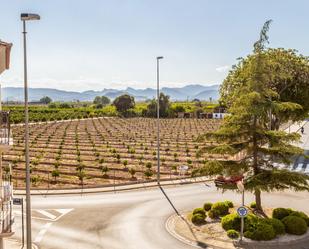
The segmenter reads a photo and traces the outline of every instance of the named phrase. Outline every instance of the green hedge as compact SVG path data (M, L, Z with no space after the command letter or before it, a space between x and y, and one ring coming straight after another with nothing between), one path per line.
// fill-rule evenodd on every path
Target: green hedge
M275 238L276 237L276 233L272 225L268 224L263 219L259 219L259 220L257 223L244 233L244 236L253 240L258 240L256 241L265 240L271 240Z
M285 227L283 223L278 219L272 218L268 218L270 219L265 219L266 223L267 223L273 226L273 227L275 231L276 235L280 235L285 233Z
M227 215L229 212L229 207L227 203L223 202L218 202L213 204L211 209L214 210L218 210L218 211L221 217L222 216Z
M212 209L208 211L208 215L211 219L215 219L219 218L220 214L218 210L216 210Z
M292 211L291 209L283 208L277 208L273 210L272 214L272 218L275 218L281 220L287 216L289 216Z
M194 214L192 215L199 214L200 214L206 217L206 213L204 209L205 208L195 208L192 213Z
M240 231L241 222L241 218L235 213L227 215L223 217L222 216L221 222L222 228L227 231L230 230L235 230Z
M306 233L308 228L306 223L305 220L299 217L295 216L288 216L284 218L283 217L282 221L285 226L285 229L287 233L297 235L301 235Z
M227 231L227 236L232 239L236 239L239 238L239 232L235 230L232 229Z
M194 223L196 225L201 225L205 223L205 218L207 217L202 215L198 213L196 214L194 214L191 219L192 223Z
M309 226L309 219L308 214L307 216L304 212L298 211L292 211L290 214L290 216L296 216L301 218L304 219L305 223L306 221L307 226Z
M209 211L212 207L213 204L208 202L203 205L205 206L203 206L205 211Z

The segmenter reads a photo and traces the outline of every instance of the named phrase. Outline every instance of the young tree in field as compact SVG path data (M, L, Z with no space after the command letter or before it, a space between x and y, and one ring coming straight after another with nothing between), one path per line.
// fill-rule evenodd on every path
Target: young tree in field
M77 172L77 176L79 180L81 185L85 184L84 183L84 179L86 175L84 170L81 170Z
M244 74L248 76L246 82L234 92L233 100L230 104L229 112L231 115L226 117L222 125L217 131L208 133L199 137L199 141L207 143L200 151L208 154L221 155L221 159L211 160L207 161L204 166L193 173L204 175L223 175L227 176L238 175L245 175L245 189L254 193L257 207L258 210L262 212L261 191L267 191L282 190L290 188L297 191L304 190L309 190L308 181L309 177L304 174L277 168L276 164L285 165L289 165L293 156L302 154L303 150L293 144L299 140L300 135L296 133L289 133L279 130L270 130L271 119L285 112L287 116L291 113L303 111L302 106L296 103L284 101L280 98L280 95L277 90L270 87L267 83L270 77L275 77L276 71L272 71L273 75L269 75L268 60L264 53L264 44L267 39L267 33L269 22L266 22L262 30L260 39L254 46L254 53L256 57L251 66ZM228 159L222 159L222 155L229 156ZM272 108L272 117L268 114ZM238 155L242 152L242 156Z
M45 96L40 99L40 103L46 104L50 104L52 101L52 99L50 97L46 96Z
M127 94L125 94L118 97L113 101L113 105L116 107L117 111L121 113L122 114L126 113L128 110L134 108L135 104L135 102L134 97Z
M108 177L107 173L109 170L109 168L107 166L103 165L101 166L100 167L100 168L104 178L107 178Z
M51 172L52 176L53 178L54 176L54 181L56 182L57 181L57 177L61 176L60 175L60 173L58 169L56 169Z
M136 173L136 170L133 168L129 168L129 173L131 176L131 178L135 178L134 177Z

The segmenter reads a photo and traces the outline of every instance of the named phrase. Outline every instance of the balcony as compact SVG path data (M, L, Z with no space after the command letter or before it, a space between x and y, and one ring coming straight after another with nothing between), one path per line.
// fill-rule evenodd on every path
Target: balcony
M0 111L0 148L1 150L8 149L13 145L13 139L11 133L9 117L9 112L5 111Z

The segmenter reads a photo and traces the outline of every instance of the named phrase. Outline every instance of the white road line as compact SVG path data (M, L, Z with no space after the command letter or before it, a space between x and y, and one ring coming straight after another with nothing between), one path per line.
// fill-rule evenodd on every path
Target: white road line
M52 224L51 221L50 223L46 223L42 228L36 237L34 241L34 243L40 243L48 229Z
M36 210L36 211L45 216L53 220L58 217L44 210Z
M74 209L55 209L55 210L63 215L64 215L72 211Z

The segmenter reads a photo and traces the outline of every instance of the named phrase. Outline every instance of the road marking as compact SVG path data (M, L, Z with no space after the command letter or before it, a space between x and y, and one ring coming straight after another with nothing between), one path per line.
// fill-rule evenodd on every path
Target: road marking
M70 209L44 209L46 210L40 209L33 209L32 212L31 218L36 219L48 221L56 221L63 217L65 215L75 209L72 208ZM13 214L17 216L21 216L22 214L20 210L13 210ZM26 215L25 212L24 215Z
M56 221L57 220L59 220L59 219L73 210L73 208L71 209L56 209L57 212L61 213L61 215L57 217Z
M47 223L46 223L39 232L34 241L34 243L40 243L42 240L44 236L48 229L52 224L51 222Z
M45 216L53 220L57 218L58 217L44 210L36 210L36 211Z

